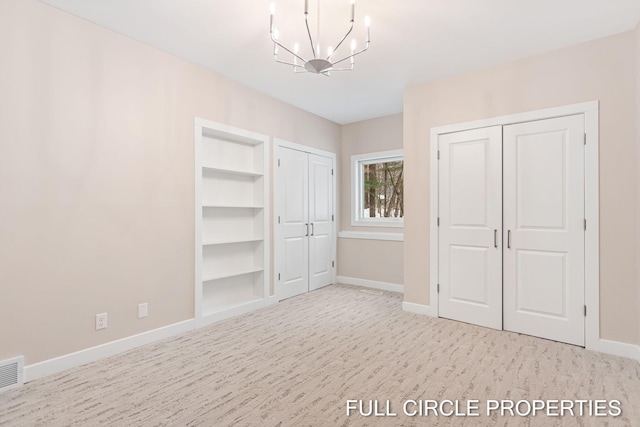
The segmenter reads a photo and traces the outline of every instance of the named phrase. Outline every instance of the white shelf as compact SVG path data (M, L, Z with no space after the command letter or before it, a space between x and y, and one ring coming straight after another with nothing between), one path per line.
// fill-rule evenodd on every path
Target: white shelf
M215 274L203 275L202 282L206 282L224 279L232 277L240 276L264 271L264 269L260 267L261 268L254 268L246 269L231 271Z
M204 246L225 245L230 244L247 243L260 242L264 240L263 238L250 238L246 239L242 239L232 240L233 239L214 241L215 240L207 241L203 241L202 245Z
M229 169L213 167L204 166L202 167L203 173L220 173L234 175L254 177L260 177L265 176L261 173L254 172L237 170L233 169Z
M253 205L255 206L243 205L224 205L206 204L202 204L202 208L206 208L227 209L264 209L264 207L263 206L259 206Z
M225 142L229 142L249 146L253 146L261 144L262 135L248 135L248 132L238 129L232 129L229 127L223 125L221 126L216 124L218 129L214 129L208 126L207 127L203 127L202 136L215 139L218 139ZM226 129L220 129L222 128L228 128Z

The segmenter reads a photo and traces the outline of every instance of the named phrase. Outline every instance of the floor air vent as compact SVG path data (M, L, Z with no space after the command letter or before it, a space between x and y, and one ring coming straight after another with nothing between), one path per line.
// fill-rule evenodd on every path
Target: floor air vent
M23 377L24 359L22 356L16 358L0 361L0 393L23 384Z

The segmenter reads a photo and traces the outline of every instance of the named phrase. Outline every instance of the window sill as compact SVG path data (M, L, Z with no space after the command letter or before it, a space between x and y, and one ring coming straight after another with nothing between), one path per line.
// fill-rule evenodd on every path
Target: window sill
M351 226L358 227L362 226L363 227L376 227L383 228L387 227L392 228L404 228L404 221L400 219L400 220L381 221L379 220L351 220Z
M338 232L338 238L353 239L373 240L390 241L397 241L404 242L404 233L371 232L345 231Z

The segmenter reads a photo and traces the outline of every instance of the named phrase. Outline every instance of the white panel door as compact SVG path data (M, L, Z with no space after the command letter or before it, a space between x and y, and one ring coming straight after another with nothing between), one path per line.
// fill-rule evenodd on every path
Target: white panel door
M276 238L275 250L276 288L277 298L281 300L332 284L334 273L334 254L335 242L333 194L334 190L333 158L309 153L291 148L278 146L275 153L279 164L276 170L275 191L277 211L274 215L277 219L275 232Z
M285 148L280 148L276 154L280 162L277 172L276 180L278 199L279 234L277 238L276 248L280 265L276 267L280 275L277 287L277 298L281 300L309 291L309 276L308 259L309 253L308 196L308 160L307 153Z
M333 192L332 159L314 154L309 154L309 225L310 229L309 236L309 289L314 290L333 283L333 244L334 240L333 225Z
M584 117L579 115L504 126L504 329L572 344L584 346Z
M502 330L502 249L501 245L502 215L502 147L501 126L442 135L439 138L440 164L439 171L439 279L440 291L439 300L439 316Z

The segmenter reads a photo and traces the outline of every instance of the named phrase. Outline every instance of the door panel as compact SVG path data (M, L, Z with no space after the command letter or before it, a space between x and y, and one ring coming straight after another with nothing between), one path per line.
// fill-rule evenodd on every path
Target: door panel
M309 247L309 289L314 290L333 283L333 270L332 266L333 256L333 191L332 158L309 154L309 222L310 226Z
M504 226L505 230L504 271L504 327L508 330L578 345L584 346L584 172L584 118L580 115L504 126Z
M284 148L280 148L277 153L281 166L277 168L278 178L277 182L280 208L280 235L278 249L282 260L279 270L281 277L277 291L278 300L282 300L308 291L309 287L308 260L309 253L308 226L308 174L307 153Z
M449 148L450 158L450 211L451 226L455 227L474 226L487 227L487 166L489 150L488 139L473 141L460 141L450 144Z
M487 271L488 257L487 248L482 247L458 246L451 245L450 248L450 301L478 305L484 307L488 307L487 292L489 285L487 282L488 276Z
M566 264L567 258L566 253L561 253L519 250L517 254L516 279L516 311L523 313L528 313L536 315L551 316L562 318L566 318L566 286Z
M566 188L565 182L566 144L563 131L555 131L541 134L524 135L518 136L516 156L517 178L516 186L517 196L517 223L519 229L535 229L540 228L561 230L565 228L565 201L564 192Z
M502 329L502 283L501 220L502 211L501 166L501 146L502 142L501 127L494 127L441 135L439 139L440 162L439 175L439 215L440 219L439 238L439 314L444 317L498 329Z

